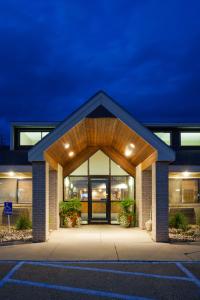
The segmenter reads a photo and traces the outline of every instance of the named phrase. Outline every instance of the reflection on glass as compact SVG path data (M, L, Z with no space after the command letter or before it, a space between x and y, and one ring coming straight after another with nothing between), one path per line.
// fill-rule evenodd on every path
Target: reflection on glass
M170 204L174 204L189 203L193 203L198 202L198 179L169 179L169 198Z
M106 179L92 179L91 182L92 201L92 219L106 220L107 197L108 189L108 183Z
M88 219L88 178L87 176L83 176L81 177L66 177L64 180L64 199L65 201L69 200L73 198L78 198L81 202L82 206L81 207L81 215L82 221L87 221Z
M121 208L120 207L120 201L125 199L128 198L134 199L134 178L130 176L112 176L111 179L111 221L113 224L118 222L117 218Z

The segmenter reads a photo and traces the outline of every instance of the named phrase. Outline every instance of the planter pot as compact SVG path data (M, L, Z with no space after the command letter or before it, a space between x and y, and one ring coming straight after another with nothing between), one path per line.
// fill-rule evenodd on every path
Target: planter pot
M119 218L119 222L121 226L127 228L131 226L133 218L132 216L121 215Z
M145 227L147 231L152 231L152 222L153 221L149 220L145 223Z

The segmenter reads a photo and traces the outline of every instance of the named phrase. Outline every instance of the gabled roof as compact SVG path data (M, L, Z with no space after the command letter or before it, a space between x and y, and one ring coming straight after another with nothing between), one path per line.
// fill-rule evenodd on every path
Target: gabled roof
M175 161L175 156L174 151L163 142L155 135L151 131L145 127L134 118L114 100L104 92L100 91L93 96L78 109L70 115L62 122L49 134L30 150L28 156L30 161L44 161L44 151L60 138L68 131L72 128L78 123L89 115L91 115L99 106L103 107L114 116L127 125L130 129L134 130L137 134L149 144L157 150L158 156L158 161Z

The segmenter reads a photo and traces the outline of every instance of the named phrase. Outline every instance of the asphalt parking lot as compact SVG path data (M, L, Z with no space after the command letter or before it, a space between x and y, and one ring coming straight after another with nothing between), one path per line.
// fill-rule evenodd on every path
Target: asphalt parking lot
M91 261L69 262L61 261L57 262L41 261L0 261L0 299L8 300L35 299L41 300L46 299L108 299L193 299L200 299L200 262L150 262L128 261L115 262L111 261Z

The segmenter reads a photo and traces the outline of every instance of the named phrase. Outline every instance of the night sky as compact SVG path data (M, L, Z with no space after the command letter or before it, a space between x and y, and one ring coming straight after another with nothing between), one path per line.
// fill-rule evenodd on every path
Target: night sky
M0 132L8 135L9 121L58 121L64 118L92 95L99 90L104 90L128 110L139 120L146 122L200 122L200 0L169 0L165 1L159 0L97 0L70 0L0 0Z

